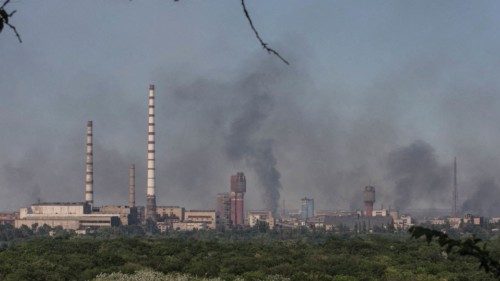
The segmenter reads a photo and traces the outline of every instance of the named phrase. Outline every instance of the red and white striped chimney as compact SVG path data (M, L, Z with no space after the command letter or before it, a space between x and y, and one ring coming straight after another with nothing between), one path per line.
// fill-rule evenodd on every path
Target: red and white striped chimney
M93 124L91 120L87 122L86 145L86 167L85 190L85 202L91 205L93 204Z
M147 192L146 219L156 220L156 208L155 185L155 130L154 111L155 89L154 85L149 85L148 110L148 133L147 156Z

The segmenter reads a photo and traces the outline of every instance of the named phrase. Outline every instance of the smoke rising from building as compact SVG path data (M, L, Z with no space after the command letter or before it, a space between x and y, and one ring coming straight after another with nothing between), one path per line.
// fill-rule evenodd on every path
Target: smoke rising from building
M494 178L485 178L480 180L477 184L476 191L472 196L465 200L462 207L462 211L485 216L498 216L500 213L500 205L498 200L500 192L500 187L496 182Z
M244 79L242 84L244 88L248 88L248 96L243 98L240 106L242 110L239 115L230 125L229 135L226 138L226 152L230 161L240 161L244 160L247 165L253 169L262 188L262 199L266 208L276 214L278 207L282 186L280 180L281 175L277 169L277 161L273 149L273 138L259 137L257 134L261 128L273 106L274 101L271 93L265 86L259 84L266 80L264 74L254 74Z
M407 146L399 148L391 152L388 157L388 180L394 181L395 187L394 194L394 203L397 208L402 209L420 206L431 208L442 207L444 202L450 202L451 187L452 181L452 166L440 163L433 147L429 144L423 141L416 141Z
M293 63L289 68L258 50L253 37L241 31L249 29L239 13L220 15L226 4L206 4L203 10L198 3L175 9L163 6L167 3L139 4L134 9L110 2L101 6L97 14L61 13L66 22L82 23L83 32L75 34L74 28L60 29L61 20L45 17L51 3L25 5L23 22L32 27L44 26L55 33L46 34L34 29L25 29L25 36L32 39L21 47L1 44L0 60L7 71L0 74L0 128L3 132L0 144L0 207L14 209L37 200L77 201L81 198L82 172L85 168L81 150L85 145L82 129L85 120L95 120L94 155L95 204L127 203L127 169L131 163L137 163L137 205L145 205L146 164L143 160L146 141L144 137L144 84L158 80L157 121L157 203L210 208L217 193L227 190L227 176L244 170L248 183L246 199L250 208L271 208L278 196L297 203L305 195L315 198L316 208L363 208L359 190L370 183L377 188L377 204L400 206L408 202L414 208L434 207L450 208L452 171L450 165L454 156L460 158L459 205L468 199L491 205L477 183L489 178L499 181L500 150L494 140L500 138L498 127L500 97L499 67L496 57L498 41L492 34L498 24L482 13L496 10L486 5L432 3L432 11L426 1L393 6L373 4L361 22L357 3L321 3L324 8L298 9L293 3L288 6L293 15L275 17L285 35L276 33L274 28L265 30L273 44ZM156 14L136 23L130 33L116 32L137 13ZM273 10L262 4L262 18L274 21ZM390 157L408 165L404 168L388 164ZM104 42L98 46L88 46L90 33L94 42ZM428 144L411 148L415 140L422 140ZM464 14L476 24L463 24ZM121 15L110 23L107 14ZM416 150L420 146L423 155L401 150ZM402 155L412 155L415 160L401 160ZM93 9L92 5L82 2L76 5ZM257 175L256 167L263 167L262 176ZM428 24L437 28L421 29ZM265 204L260 198L271 198ZM196 27L183 30L188 24Z

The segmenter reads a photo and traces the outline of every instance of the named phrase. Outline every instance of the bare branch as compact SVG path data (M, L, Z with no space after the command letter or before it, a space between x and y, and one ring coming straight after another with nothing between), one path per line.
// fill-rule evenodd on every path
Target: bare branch
M5 0L1 7L0 8L0 33L5 25L9 26L14 32L20 43L22 43L22 41L20 35L17 31L16 27L13 25L9 23L9 18L11 18L16 12L16 10L12 11L11 13L7 13L4 8L10 1L11 0Z
M20 43L22 43L21 37L20 37L19 33L18 33L16 28L14 28L16 27L10 24L11 23L6 23L14 32Z
M278 58L282 60L285 64L289 65L289 62L282 57L277 51L268 46L268 44L264 42L262 38L260 36L253 23L250 16L245 3L245 0L241 0L241 4L245 15L250 25L250 26L261 45L268 53L276 55Z
M11 0L6 0L2 5L0 8L1 9L3 9L10 1Z

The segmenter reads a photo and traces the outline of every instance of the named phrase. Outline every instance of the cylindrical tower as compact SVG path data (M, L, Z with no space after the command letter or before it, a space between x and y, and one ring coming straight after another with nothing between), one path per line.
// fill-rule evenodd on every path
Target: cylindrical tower
M135 166L136 165L132 164L129 169L129 206L130 208L134 208L135 206Z
M154 85L149 85L148 110L148 132L147 155L147 190L146 194L147 198L146 213L146 219L156 220L156 208L155 185L155 130L154 111L155 89Z
M365 216L371 217L373 212L373 207L375 200L375 187L371 186L366 186L363 195L363 199L365 207Z
M245 176L243 172L239 172L235 175L231 175L230 185L231 193L230 191L231 211L231 221L234 226L243 226L245 221L244 216L244 195L246 191L246 180Z
M86 144L86 165L85 188L85 202L92 206L93 202L93 125L92 121L87 121Z

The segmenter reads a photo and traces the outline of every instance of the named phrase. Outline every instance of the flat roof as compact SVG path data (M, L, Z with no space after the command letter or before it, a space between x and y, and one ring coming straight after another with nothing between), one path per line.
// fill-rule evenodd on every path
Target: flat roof
M31 205L34 206L51 206L55 205L64 206L64 205L71 206L78 206L87 204L84 202L41 202L39 203L35 203Z

